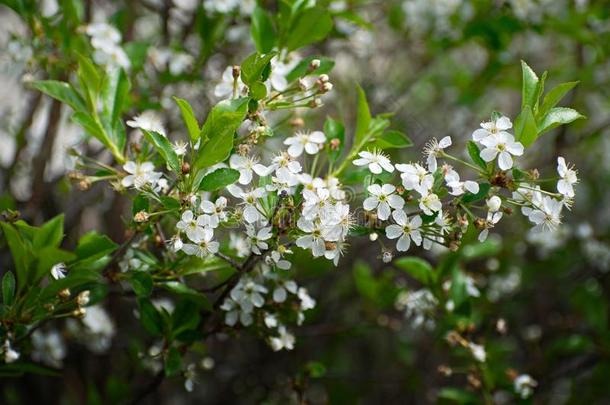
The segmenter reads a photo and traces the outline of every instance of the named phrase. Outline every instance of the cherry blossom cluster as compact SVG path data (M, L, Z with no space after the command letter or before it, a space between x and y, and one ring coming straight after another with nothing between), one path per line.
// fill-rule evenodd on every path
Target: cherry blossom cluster
M93 58L97 64L107 66L118 66L128 70L131 64L128 56L120 45L122 37L119 31L110 24L100 22L87 25L84 29L86 33L91 39L91 44L94 49Z
M500 221L504 214L513 212L510 205L520 207L522 212L534 225L533 232L554 230L561 222L561 212L564 207L570 208L574 194L574 185L578 181L575 169L568 165L562 157L558 157L557 193L544 190L539 185L531 184L545 181L538 178L537 171L526 172L514 167L514 159L524 154L524 147L508 131L513 126L509 118L501 116L494 120L483 123L472 135L478 166L448 154L447 150L452 144L452 140L448 135L439 141L433 139L425 146L426 167L419 163L393 164L383 152L376 150L362 151L352 164L366 167L374 179L380 179L384 173L400 172L401 184L397 186L377 180L367 187L368 196L363 202L363 207L377 223L385 224L385 234L390 239L397 240L396 249L401 252L407 251L412 243L429 250L434 242L456 249L462 236L471 221L480 232L479 240L484 242L490 230ZM476 176L473 180L463 180L455 168L445 162L439 166L438 159L455 162L474 171ZM487 198L483 206L476 203L483 198ZM475 211L483 211L480 217ZM489 190L482 190L483 185Z

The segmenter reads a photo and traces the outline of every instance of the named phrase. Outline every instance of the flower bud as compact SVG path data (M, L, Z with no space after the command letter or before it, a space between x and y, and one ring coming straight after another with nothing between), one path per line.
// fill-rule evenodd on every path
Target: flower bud
M181 168L181 172L184 176L185 175L190 173L190 166L188 162L183 162Z
M377 234L379 233L373 232L369 234L369 240L373 242L377 240L379 235Z
M303 127L304 125L304 120L300 117L295 117L290 120L290 125L294 127Z
M325 83L329 81L329 76L326 74L321 74L318 79L321 83Z
M312 59L309 65L309 71L312 72L318 69L319 68L321 63L319 59Z
M138 211L134 216L134 221L137 223L142 223L148 221L149 218L149 214L147 212L143 211Z
M322 105L322 101L318 98L314 98L309 102L309 106L312 108L316 108L321 106Z
M81 307L80 307L72 311L72 316L76 317L77 318L83 318L86 314L86 309Z
M393 258L393 254L389 251L384 251L382 254L382 259L383 263L389 263L391 262Z
M329 92L333 87L332 83L328 82L324 82L326 83L322 83L320 87L320 93L324 94L325 93Z
M498 196L492 196L492 197L488 199L486 203L488 208L490 212L496 212L500 209L502 201Z
M334 151L339 149L337 148L339 148L341 144L341 140L337 138L332 138L330 142L330 149Z
M240 66L236 65L235 64L232 68L232 76L234 80L237 80L239 78L240 74Z
M85 306L89 303L90 299L90 291L88 290L84 290L78 294L76 301L79 306Z
M58 297L63 301L67 301L70 297L71 294L69 289L68 288L64 288L58 292Z

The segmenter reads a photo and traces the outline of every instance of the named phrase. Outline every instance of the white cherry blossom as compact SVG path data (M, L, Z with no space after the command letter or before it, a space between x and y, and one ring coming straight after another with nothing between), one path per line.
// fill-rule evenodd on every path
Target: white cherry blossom
M432 174L436 171L438 166L437 162L437 158L442 152L445 149L452 145L452 141L450 136L446 136L439 141L435 137L428 143L424 149L424 153L427 157L427 163L428 169Z
M162 120L158 113L152 110L148 110L134 117L126 122L129 127L142 129L151 132L156 132L164 136L167 136Z
M238 170L240 172L240 176L238 182L243 185L247 185L250 184L253 178L253 172L260 176L265 176L269 174L270 170L262 164L258 163L258 159L253 156L242 156L237 154L233 154L230 158L229 164L231 168Z
M578 183L577 173L575 169L567 165L563 157L558 157L557 162L558 162L557 169L558 173L561 178L557 183L557 191L563 195L567 197L571 198L575 196L573 185Z
M154 171L154 165L150 162L139 162L129 161L123 165L123 169L129 174L121 180L121 184L125 187L132 187L139 189L148 184L154 184L161 178L162 174Z
M396 247L398 251L407 251L410 246L410 242L412 241L419 246L422 242L422 237L420 229L422 224L422 220L420 216L414 216L410 219L408 218L406 213L402 210L397 210L392 213L392 216L396 223L388 226L385 228L386 236L390 239L398 239Z
M269 248L267 241L273 236L272 231L272 227L266 227L262 228L257 232L253 225L246 225L246 232L250 246L251 251L256 254L260 255Z
M486 147L480 152L480 157L486 162L491 162L498 156L498 165L501 170L510 170L513 166L513 160L511 155L516 156L521 156L524 151L523 145L519 142L515 142L513 135L504 132L499 133L485 138L479 142Z
M378 151L363 151L358 154L360 158L354 160L353 164L357 166L368 166L369 171L374 174L381 174L384 170L391 173L394 171L394 167L389 160L382 152Z
M503 116L493 121L485 122L480 124L481 128L478 129L473 132L472 137L474 141L480 142L490 136L494 136L498 134L503 134L510 135L506 131L513 127L509 117Z
M385 184L381 186L377 184L373 184L368 187L368 192L372 195L365 199L363 203L364 210L371 211L377 209L377 217L382 220L387 220L391 213L391 209L402 209L405 203L403 199L395 193L396 187L390 184Z
M310 133L306 132L298 132L293 136L285 139L284 144L289 146L287 151L290 156L295 158L301 156L304 150L307 154L314 155L322 149L326 141L326 137L324 133L320 131L315 131Z

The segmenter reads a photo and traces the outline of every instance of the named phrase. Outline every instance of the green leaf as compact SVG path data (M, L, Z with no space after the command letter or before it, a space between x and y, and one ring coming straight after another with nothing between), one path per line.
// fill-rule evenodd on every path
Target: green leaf
M456 308L457 308L467 299L468 295L466 287L466 278L462 272L457 267L453 269L451 286L450 291L450 296L454 303Z
M467 149L470 157L473 162L480 167L486 171L487 167L486 163L480 156L480 150L476 143L473 141L468 141L467 144Z
M567 124L572 122L578 119L582 119L587 118L575 110L570 108L560 107L555 107L550 109L546 116L541 120L539 127L540 128L539 135L556 127L563 124Z
M267 95L267 88L265 84L259 81L257 81L252 83L249 87L249 95L255 100L259 100L264 99Z
M234 134L243 121L247 113L247 109L249 98L238 98L240 99L226 100L222 101L215 106L209 114L202 128L202 137L209 140L199 148L198 154L195 163L195 167L199 169L211 166L227 159L233 147Z
M120 116L126 105L130 84L123 69L119 68L115 68L108 71L104 79L101 92L105 115L109 118L111 124L114 125L119 120ZM118 139L115 139L115 143L118 145L125 143Z
M165 361L165 375L170 376L176 375L180 371L181 367L182 360L181 355L179 351L176 347L172 346L168 350Z
M34 236L33 245L34 250L36 250L47 247L58 247L63 239L64 235L64 229L63 225L64 221L64 215L60 214L47 222L42 226Z
M80 237L75 252L78 260L93 259L97 259L113 252L118 246L118 245L111 240L105 235L101 235L94 231L92 231Z
M196 143L201 135L201 130L192 108L188 101L177 97L172 97L180 109L182 117L189 134L190 138L193 143Z
M172 314L172 333L174 337L185 331L194 329L198 326L200 318L199 314L200 306L194 301L188 298L182 298L177 304Z
M398 148L405 148L413 146L413 142L407 135L402 132L395 130L390 130L385 132L379 137L375 140L374 145L375 148L385 149Z
M138 301L140 317L140 320L146 331L152 335L159 336L163 334L163 319L161 315L148 298L139 298Z
M469 193L464 194L461 199L463 203L470 203L485 199L491 187L489 183L482 183L479 187L479 192L475 194Z
M30 263L32 259L30 249L28 249L23 239L17 230L11 225L7 223L0 222L4 235L10 249L16 273L17 280L20 282L19 287L21 287L21 283L25 283L27 281L28 269Z
M357 107L356 128L354 138L354 145L359 145L363 142L364 138L367 133L372 119L369 107L364 90L357 84L357 90L358 98Z
M535 72L523 61L521 61L522 69L522 110L527 106L533 109L537 101L536 97L539 79Z
M537 139L538 133L538 129L532 110L531 106L526 106L520 114L515 121L515 136L516 140L522 143L526 147L530 146Z
M439 402L437 402L441 404L448 403L445 401L450 401L449 403L453 404L466 405L470 405L479 404L480 402L477 396L471 392L458 388L446 387L441 390L438 395Z
M11 305L13 301L15 293L15 279L14 275L11 271L7 271L2 279L2 289L3 303L6 305Z
M124 161L122 153L116 145L115 145L102 126L96 119L89 114L81 111L72 114L71 120L80 125L89 135L94 137L100 141L103 145L107 147L120 162Z
M228 168L219 168L208 174L203 178L199 186L199 189L205 191L216 191L236 182L240 176L240 172L234 169Z
M153 285L153 281L152 277L149 273L142 271L135 271L131 273L130 282L133 290L137 296L142 297L148 297L152 292Z
M241 78L244 84L248 85L248 86L257 81L260 81L266 68L270 63L271 59L276 55L276 52L271 52L263 55L258 53L253 53L242 62L241 67Z
M329 12L324 8L320 6L309 8L298 14L293 22L291 27L288 31L285 46L289 52L310 44L317 42L325 38L331 30L333 26L333 22Z
M253 11L251 19L251 36L258 52L261 53L268 53L274 48L276 41L275 32L271 18L267 12L257 4Z
M179 159L172 146L172 145L166 137L158 133L153 131L141 130L146 138L163 158L167 164L174 172L179 173L181 169Z
M425 285L429 285L434 279L434 274L432 266L425 260L417 257L403 257L394 261L394 265L406 272L414 278L420 282Z
M558 102L572 89L580 82L576 81L572 82L561 83L549 91L545 96L542 105L539 109L538 114L539 117L543 117L547 115L551 108L555 107Z
M310 56L300 61L286 76L287 81L291 82L301 77L307 76L309 74L321 75L330 72L334 67L335 63L332 59L320 56ZM310 62L315 59L317 59L320 61L320 65L315 71L311 72L309 70Z
M4 364L0 365L0 376L12 376L14 377L21 376L26 373L36 374L41 375L55 377L60 377L61 373L57 370L39 365L34 363L23 362L19 362L10 364Z
M366 263L360 260L355 263L353 272L356 286L361 295L372 301L376 301L378 297L378 290L379 292L378 284L373 275L370 266Z
M338 148L329 151L329 158L331 162L335 162L339 157L344 147L345 139L345 130L344 126L341 122L330 117L327 117L323 127L324 132L330 144L333 139L337 139L339 143Z
M68 83L52 80L42 80L40 81L35 81L30 84L33 88L41 92L70 106L75 111L82 111L87 109L85 101L79 93Z
M100 75L97 69L90 59L82 55L78 54L77 55L79 66L77 73L78 79L87 100L90 112L97 109L97 101L101 86L102 80Z

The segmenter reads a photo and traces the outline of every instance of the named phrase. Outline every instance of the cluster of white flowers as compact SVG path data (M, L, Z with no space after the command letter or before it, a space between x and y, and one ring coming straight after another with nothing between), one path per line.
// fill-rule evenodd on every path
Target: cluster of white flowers
M411 325L413 329L423 327L429 330L433 329L435 326L434 315L438 306L438 301L434 296L430 290L424 288L416 291L404 291L399 294L396 300L395 305L397 309L404 312L406 317L411 320Z
M206 11L210 13L214 13L225 14L230 13L236 11L243 15L250 15L253 11L256 4L256 0L203 0L203 6Z
M239 323L244 326L251 326L256 318L268 329L275 332L268 332L269 337L268 342L275 352L283 349L292 350L295 342L295 338L281 321L280 308L285 307L293 309L297 303L297 324L300 325L304 319L304 312L315 307L315 300L310 297L306 289L298 286L295 281L281 276L275 272L266 263L261 263L255 274L243 277L233 289L220 307L225 313L225 323L231 327Z
M32 335L32 342L34 349L32 353L32 358L37 361L40 361L52 367L58 368L62 367L63 361L67 354L67 348L63 337L60 332L55 329L45 333L37 329Z
M85 31L91 38L91 44L95 50L93 56L95 62L101 65L114 66L118 66L128 70L131 64L127 55L120 45L122 37L119 31L112 26L106 23L94 23L86 26Z
M116 333L114 322L103 307L99 305L88 306L84 317L83 317L81 323L74 319L67 319L67 329L70 335L88 347L93 352L98 353L102 353L109 349L112 339Z
M148 59L152 65L157 71L162 72L168 70L172 75L176 76L184 73L191 69L195 61L194 57L188 53L176 51L172 49L163 47L149 47L147 55Z
M502 188L509 188L506 171L514 167L514 157L523 155L524 147L507 131L513 126L509 118L502 116L490 122L485 122L472 134L473 140L483 147L479 158L493 166L504 183L490 187L485 207L486 213L482 218L474 216L471 210L452 204L459 196L475 195L482 190L478 181L461 179L460 174L446 162L439 166L438 159L452 159L476 170L477 175L484 178L490 175L482 168L478 168L450 155L445 151L453 144L449 135L439 141L432 139L424 149L427 164L427 168L418 163L398 164L394 165L386 155L376 150L360 152L353 165L366 167L374 176L399 171L402 183L399 187L391 184L371 184L367 189L369 197L364 200L363 206L366 211L373 212L376 220L387 221L391 218L394 223L385 226L386 237L397 240L396 250L407 251L412 242L418 246L423 245L423 249L430 249L434 243L447 244L446 236L456 225L461 234L467 227L470 219L480 231L479 240L484 241L493 227L502 219L505 210L510 212L509 204L520 207L522 212L534 225L533 232L552 231L561 223L561 212L563 207L570 207L574 193L574 185L578 181L576 172L562 157L558 158L558 170L557 193L545 191L538 186L515 180L516 188L510 197L501 195ZM451 198L444 202L439 195L443 195L441 178ZM407 210L407 202L417 202L417 208ZM464 215L459 215L461 209Z

